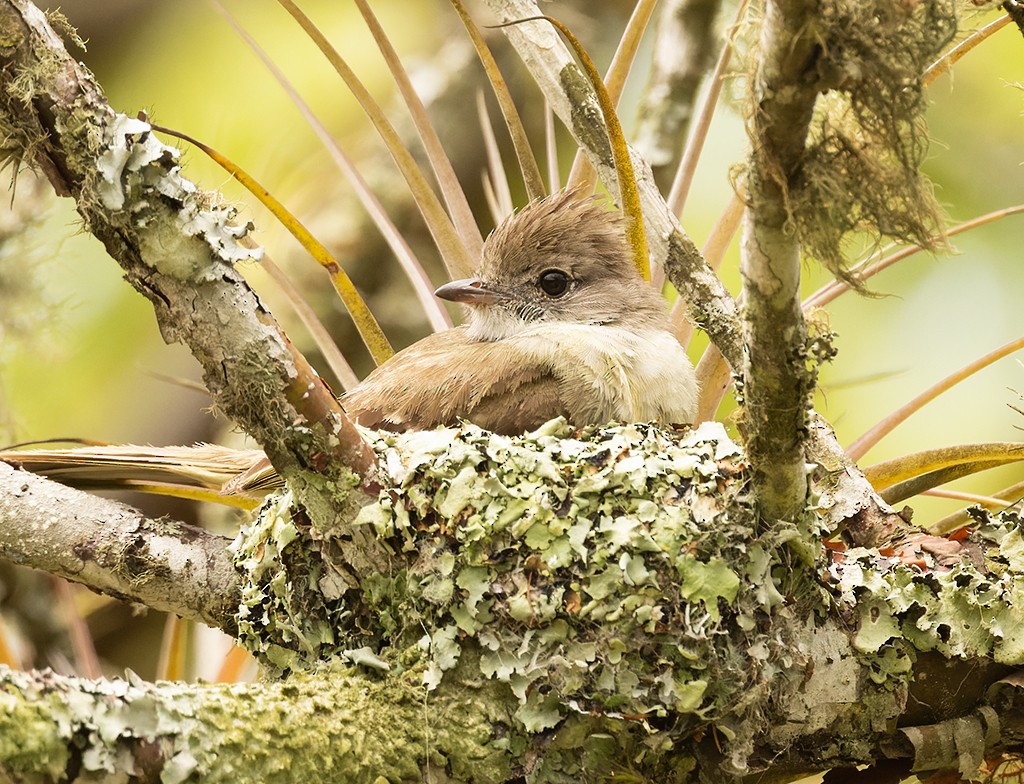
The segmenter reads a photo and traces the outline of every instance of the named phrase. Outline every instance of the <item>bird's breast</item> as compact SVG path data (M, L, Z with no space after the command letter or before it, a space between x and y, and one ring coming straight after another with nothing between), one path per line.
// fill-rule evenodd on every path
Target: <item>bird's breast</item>
M549 366L559 381L560 395L570 414L570 422L643 421L658 420L668 423L690 423L695 419L697 400L697 386L692 365L679 343L667 330L655 329L635 330L606 325L547 324L538 326L519 336L515 342Z

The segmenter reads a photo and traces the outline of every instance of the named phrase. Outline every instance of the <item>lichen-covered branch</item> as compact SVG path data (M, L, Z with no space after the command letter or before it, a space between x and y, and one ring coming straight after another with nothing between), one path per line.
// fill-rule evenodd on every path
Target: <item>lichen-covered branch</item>
M741 270L744 288L743 329L745 352L742 370L743 428L763 510L768 519L790 519L799 514L806 503L807 479L804 439L814 377L805 360L807 338L799 296L801 252L799 237L789 228L789 181L796 177L819 88L813 69L821 50L812 22L815 6L803 0L768 1L761 31L759 67L754 79L752 137L755 150L747 182L750 203L745 215Z
M647 163L634 152L631 159L637 175L650 253L655 262L664 266L668 278L687 300L693 320L704 330L734 368L739 368L741 359L740 336L735 302L666 205ZM595 95L585 75L549 23L540 21L509 25L503 29L557 115L589 157L605 184L614 192L617 181L606 130ZM503 24L543 14L533 0L487 0L487 4Z
M59 676L51 672L15 672L0 666L0 777L7 781L57 782L78 781L145 781L247 784L251 782L358 782L427 780L433 767L450 781L498 782L510 780L507 744L495 737L495 728L509 725L507 706L492 684L469 685L441 694L428 694L415 680L399 674L374 679L340 662L314 676L300 674L278 683L218 684L143 683L139 679L98 681Z
M66 487L0 462L0 556L14 563L44 570L123 600L193 619L233 634L237 631L236 617L241 587L228 548L231 540L185 524L165 519L152 520L126 505Z
M345 495L358 484L351 472L367 476L373 469L372 454L326 386L290 342L233 265L253 254L238 241L248 228L232 224L233 212L201 193L180 174L177 149L159 143L146 122L113 112L89 73L70 57L41 12L25 0L5 0L0 6L0 31L5 45L0 55L0 123L6 155L44 171L58 194L73 196L87 226L125 271L127 280L152 302L165 340L185 342L203 367L205 383L218 406L255 437L313 517L324 529L345 523Z
M743 416L742 425L760 499L768 518L787 518L799 513L806 497L805 444L810 397L816 381L814 348L808 337L798 301L801 257L805 254L821 261L837 274L843 276L843 240L852 232L933 246L939 212L928 183L918 169L927 147L923 124L921 73L955 29L955 7L949 0L909 5L889 0L856 3L771 0L764 5L749 121L752 148L747 179L749 198L742 249L744 362L742 376Z
M876 548L825 549L820 521L761 528L750 498L744 456L718 424L678 432L640 424L573 431L557 420L529 437L506 438L472 427L380 437L374 441L389 492L363 508L357 523L395 553L387 569L352 586L335 570L287 493L270 501L232 547L240 585L239 640L267 666L270 679L260 684L220 686L92 682L10 672L0 677L0 770L47 777L75 740L83 759L150 765L166 779L183 772L204 781L265 779L270 766L281 765L281 781L372 781L379 776L419 780L429 760L455 781L508 781L529 773L535 781L588 781L624 765L647 780L715 781L769 769L773 777L889 759L902 767L955 764L970 776L987 752L1023 749L1011 703L991 691L1010 669L1024 664L1024 629L1016 618L1024 593L1024 538L1019 517L980 518L977 532L956 541L910 533ZM952 718L984 731L958 759L937 756ZM317 769L280 763L285 757L318 758Z

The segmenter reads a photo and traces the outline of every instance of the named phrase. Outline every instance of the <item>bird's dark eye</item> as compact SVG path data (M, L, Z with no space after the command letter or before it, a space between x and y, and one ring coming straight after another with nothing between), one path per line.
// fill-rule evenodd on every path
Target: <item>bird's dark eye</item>
M542 272L538 279L538 284L545 294L551 297L557 298L565 294L569 287L570 279L566 273L560 270L553 269Z

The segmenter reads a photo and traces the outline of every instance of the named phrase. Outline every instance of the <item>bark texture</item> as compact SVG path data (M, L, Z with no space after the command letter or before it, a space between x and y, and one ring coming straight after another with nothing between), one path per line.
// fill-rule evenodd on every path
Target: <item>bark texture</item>
M147 519L129 506L75 490L0 463L0 553L9 561L47 571L115 597L199 621L234 635L237 631L236 614L240 598L239 583L228 548L231 540L179 522Z
M0 54L0 108L7 155L43 171L58 194L73 197L86 225L124 269L126 279L151 301L165 340L185 342L203 367L205 384L218 405L258 441L282 476L295 485L313 517L330 528L340 501L355 484L345 466L362 475L372 472L372 453L346 418L337 401L258 300L234 265L255 255L238 241L249 229L234 224L232 210L221 206L180 175L177 149L159 143L146 122L113 112L89 73L71 58L43 15L31 3L12 0L0 6L0 33L6 46ZM333 476L320 476L330 466Z

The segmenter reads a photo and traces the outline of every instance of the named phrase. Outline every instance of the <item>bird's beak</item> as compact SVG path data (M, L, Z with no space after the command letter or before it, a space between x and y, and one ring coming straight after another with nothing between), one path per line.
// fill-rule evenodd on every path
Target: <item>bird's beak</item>
M484 305L493 304L507 298L504 294L486 285L483 281L474 278L453 281L442 286L435 291L435 296L450 301L471 305Z

